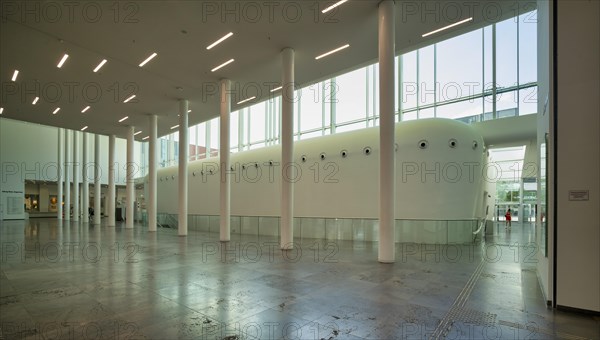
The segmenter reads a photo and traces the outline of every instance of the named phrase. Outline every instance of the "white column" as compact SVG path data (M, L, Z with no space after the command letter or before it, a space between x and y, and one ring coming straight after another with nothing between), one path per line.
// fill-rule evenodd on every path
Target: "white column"
M149 156L149 172L148 176L149 184L147 207L148 217L148 231L157 231L157 159L156 154L157 132L157 115L150 115L150 119Z
M64 213L64 219L68 221L70 218L70 162L70 134L70 130L66 129L65 130L64 157L65 164L64 168L65 174L65 185L64 194L65 198Z
M79 153L80 155L79 146L79 131L73 131L73 221L79 221L80 212L79 197L79 190L80 172L79 170L80 162Z
M113 227L116 225L115 220L115 155L115 135L110 135L109 138L108 163L109 172L108 175L108 193L106 201L107 216L108 218L107 222L107 226Z
M230 180L229 176L230 164L230 120L231 100L230 96L231 90L231 81L227 79L222 79L221 84L220 124L220 150L219 154L220 158L221 179L220 184L220 241L225 242L230 241Z
M179 236L186 236L188 232L187 214L188 210L188 146L188 100L180 100L179 127L179 162L178 167L179 199L179 207L178 230Z
M82 206L82 220L85 224L89 222L89 212L88 214L89 206L89 181L87 169L88 159L88 134L84 131L82 135L83 140L82 145L83 152L82 153Z
M57 160L58 164L57 175L57 219L62 221L63 207L62 205L63 201L63 185L64 181L63 179L65 167L64 168L63 151L63 141L64 129L60 128L58 130L58 151Z
M128 127L127 140L127 152L126 159L127 157L126 176L126 228L130 229L134 227L134 202L135 198L134 173L135 169L134 158L133 151L134 153L134 137L135 127L133 126Z
M94 152L94 212L93 223L97 225L101 224L101 184L100 179L101 179L100 156L100 135L97 134L95 135Z
M379 187L380 192L379 199L379 262L392 264L395 260L395 235L394 231L395 225L395 118L394 110L395 92L395 84L394 80L395 70L394 58L395 54L395 31L394 0L385 0L379 3L379 80L380 122L379 126L380 134L380 157L379 162L380 166Z
M285 48L282 52L282 93L281 134L282 170L281 191L282 195L281 206L280 237L280 245L281 249L293 249L293 226L294 188L292 180L295 176L293 164L293 160L294 154L293 149L294 89L295 74L294 71L294 60L295 54L293 49L289 48Z

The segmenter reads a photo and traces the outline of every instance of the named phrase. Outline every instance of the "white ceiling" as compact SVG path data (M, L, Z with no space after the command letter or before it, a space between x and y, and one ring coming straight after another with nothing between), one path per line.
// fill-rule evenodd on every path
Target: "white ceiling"
M323 14L319 11L334 2L330 1L164 1L89 2L23 1L4 2L0 25L0 79L2 83L0 104L4 109L3 117L77 130L89 125L89 132L125 136L129 124L144 132L135 137L138 141L148 134L148 114L159 115L159 136L173 132L170 128L178 123L178 99L184 98L190 100L189 126L218 116L219 102L216 88L220 79L229 77L234 83L232 111L240 108L234 103L258 94L257 100L243 104L248 105L269 98L271 85L280 81L280 51L286 47L294 48L296 81L300 87L376 61L377 57L377 16L378 0L351 0L341 5L333 13ZM396 51L402 53L489 24L494 20L514 16L515 2L482 0L458 2L436 1L396 1ZM462 26L425 38L420 35L473 15L473 21ZM315 56L347 43L351 45L348 49L319 60ZM206 50L207 46L229 32L234 32L233 36L213 49ZM142 68L137 65L153 52L159 55ZM211 69L232 58L235 62L213 73ZM65 52L70 56L62 69L55 67ZM97 73L91 72L102 59L108 59L107 64ZM525 1L520 4L524 10L532 10L536 1ZM132 102L122 103L133 92L138 96ZM10 81L15 69L20 71L17 82ZM36 95L41 98L35 106L31 104ZM62 108L55 116L51 113L56 107ZM85 113L80 113L88 104L92 108ZM122 123L117 121L125 116L130 118ZM435 11L427 14L424 6Z

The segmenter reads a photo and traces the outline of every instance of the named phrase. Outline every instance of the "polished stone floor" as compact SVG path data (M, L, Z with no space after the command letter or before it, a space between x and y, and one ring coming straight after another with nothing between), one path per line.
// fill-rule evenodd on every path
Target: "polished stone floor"
M227 244L218 243L219 235L191 231L187 237L177 237L177 230L163 229L151 234L139 226L132 230L58 221L54 219L33 219L25 221L0 221L1 264L0 281L0 339L356 339L600 339L600 320L596 317L548 309L539 288L531 255L534 250L526 245L533 240L533 225L515 223L509 232L500 224L483 243L447 247L398 243L395 264L377 263L377 243L360 241L297 240L296 250L283 253L277 248L277 239L254 236L235 237Z

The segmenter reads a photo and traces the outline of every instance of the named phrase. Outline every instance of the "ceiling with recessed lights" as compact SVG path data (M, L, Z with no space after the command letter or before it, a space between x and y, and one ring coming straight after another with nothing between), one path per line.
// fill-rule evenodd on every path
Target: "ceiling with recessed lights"
M189 126L219 116L219 81L224 78L232 79L232 111L277 95L281 77L281 50L289 46L295 50L295 74L297 86L301 87L377 61L378 0L350 0L325 13L321 12L336 1L241 1L122 1L118 2L26 1L3 1L0 25L0 104L2 117L77 130L87 127L87 132L125 136L128 126L135 126L140 141L148 134L149 114L158 114L158 135L169 134L178 123L178 99L189 99ZM396 51L402 53L487 25L516 13L515 1L396 1ZM450 29L424 37L422 35L470 17L474 19ZM525 10L531 10L536 1L522 1L519 5ZM345 48L321 58L315 58L341 47Z

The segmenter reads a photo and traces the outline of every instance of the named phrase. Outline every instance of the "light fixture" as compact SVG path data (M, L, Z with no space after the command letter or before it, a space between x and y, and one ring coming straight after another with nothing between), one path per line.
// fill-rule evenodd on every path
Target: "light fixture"
M223 67L235 61L233 60L235 59L231 59L226 62L212 69L211 72L214 72Z
M134 136L135 136L141 133L142 131L141 130L135 133L134 132Z
M90 109L90 106L87 106L80 112L84 113Z
M422 35L422 37L426 37L428 36L439 32L456 26L473 20L473 18L471 17L458 22L457 22L441 28L428 33Z
M0 107L0 114L2 114L4 109L3 107Z
M323 10L322 9L322 13L325 13L342 4L346 2L348 0L342 0L328 7Z
M171 127L172 130L178 128L179 126L180 125L176 125Z
M128 119L130 117L126 116L122 118L119 120L119 124L120 123Z
M59 112L60 111L60 107L57 107L53 112L53 114L55 114Z
M135 95L130 96L129 98L125 99L124 103L126 103L130 101L131 100L137 96Z
M146 136L141 140L147 140L149 137L150 136Z
M100 69L107 61L106 59L103 59L96 67L93 71L95 73L99 71Z
M278 87L273 89L269 92L275 92L282 89L282 86L280 86Z
M81 130L81 131L85 131L88 127L89 126L84 126Z
M189 108L188 113L191 113L193 111L190 109Z
M233 34L234 33L230 32L224 36L207 47L206 49L209 50L215 46L222 42L233 35Z
M37 101L38 103L39 97L35 97L32 103L32 105L36 105Z
M158 53L154 53L151 55L141 63L140 62L139 67L142 67L151 60L158 55L156 54Z
M349 47L351 45L347 44L343 46L342 46L331 51L325 53L314 58L317 60L321 59L322 58L337 52Z
M12 79L11 79L13 82L16 81L17 77L19 73L18 69L17 71L16 69L13 74Z
M61 68L69 56L68 54L64 54L64 55L60 61L57 66L59 68Z
M238 105L247 102L256 98L256 96L251 96L253 97L248 98L237 103Z

